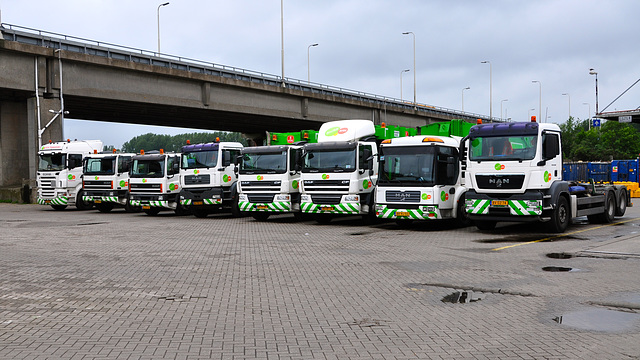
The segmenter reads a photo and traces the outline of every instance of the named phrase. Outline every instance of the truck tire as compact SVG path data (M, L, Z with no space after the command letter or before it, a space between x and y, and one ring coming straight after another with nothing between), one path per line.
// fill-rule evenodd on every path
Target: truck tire
M243 216L243 215L239 207L239 197L236 189L232 191L231 208L231 213L234 218L239 218Z
M76 201L75 205L78 210L88 210L92 208L93 208L93 203L85 202L83 199L84 190L79 190L76 196Z
M558 199L556 206L552 213L551 220L548 224L550 231L556 233L563 233L567 228L571 219L570 212L567 199L561 195Z
M470 220L466 211L465 201L464 196L459 199L457 208L456 219L456 223L461 227L466 227L472 224L472 221Z
M606 196L605 204L604 208L604 212L600 214L590 215L588 217L589 222L594 223L611 223L614 218L616 209L615 202L615 197L613 192L609 192Z
M55 210L59 211L63 210L67 208L67 205L51 205L51 207Z
M480 230L482 230L487 231L495 229L497 222L495 221L488 221L476 220L475 222L474 220L476 227Z
M115 206L111 203L103 203L96 205L96 206L99 212L106 213L110 212L114 207Z
M617 216L624 216L627 206L627 189L622 189L621 193L618 199L615 214Z

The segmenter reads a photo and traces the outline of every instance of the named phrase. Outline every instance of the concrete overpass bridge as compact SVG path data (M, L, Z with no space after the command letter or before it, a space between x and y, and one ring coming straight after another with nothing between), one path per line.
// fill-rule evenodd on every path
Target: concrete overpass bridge
M474 122L478 118L489 120L486 116L421 104L403 102L397 99L288 78L227 66L36 30L2 23L0 45L0 188L34 183L37 165L38 133L55 115L49 111L64 109L74 119L233 131L263 136L264 131L290 131L319 128L322 122L350 118L370 119L375 122L411 127L459 117ZM56 118L42 134L42 142L63 140L62 122Z

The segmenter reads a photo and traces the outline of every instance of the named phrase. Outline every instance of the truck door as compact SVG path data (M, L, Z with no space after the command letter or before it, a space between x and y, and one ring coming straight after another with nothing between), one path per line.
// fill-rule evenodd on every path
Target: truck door
M453 209L454 203L455 193L459 169L458 149L447 147L439 147L435 158L436 180L436 184L434 194L436 198L439 208L444 209Z

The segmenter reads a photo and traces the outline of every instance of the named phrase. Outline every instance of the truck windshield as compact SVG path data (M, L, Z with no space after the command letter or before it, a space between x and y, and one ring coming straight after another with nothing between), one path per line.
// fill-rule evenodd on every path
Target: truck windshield
M431 146L413 146L409 147L382 147L380 151L381 165L380 169L379 184L399 184L411 186L434 186L437 178L435 162L435 154L437 147Z
M182 167L186 169L201 168L208 168L217 166L218 158L218 150L211 150L207 151L191 152L183 153L182 158Z
M134 159L130 174L131 177L136 177L138 178L143 177L160 178L164 176L165 160L150 160Z
M304 163L302 172L352 172L356 170L356 149L344 149L332 151L330 150L313 150L306 153L304 157Z
M535 157L537 145L537 136L506 136L484 137L478 137L470 139L470 160L474 161L517 160L515 161L531 160Z
M239 172L243 174L270 173L285 173L287 170L287 151L280 151L282 152L266 153L246 153L242 155Z
M85 165L83 170L84 174L97 175L113 175L115 172L115 165L116 161L115 157L110 157L106 158L86 158Z
M62 153L52 153L50 154L39 154L39 160L38 171L60 171L65 168L66 158L66 154Z

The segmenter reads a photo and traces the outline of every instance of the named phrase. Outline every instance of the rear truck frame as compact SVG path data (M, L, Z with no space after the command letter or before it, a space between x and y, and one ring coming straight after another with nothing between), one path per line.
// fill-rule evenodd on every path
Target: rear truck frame
M240 212L238 205L237 176L235 172L235 160L243 147L242 143L234 142L216 142L191 145L189 141L182 149L181 181L182 187L180 194L180 204L200 219L206 217L211 213L222 210L224 208L230 209L233 216L240 217Z
M258 221L263 221L273 214L293 213L297 220L301 218L300 199L300 161L302 154L302 144L298 145L279 145L248 147L242 148L238 163L239 201L240 211L248 214Z
M466 212L480 230L492 230L499 221L530 221L545 222L550 232L563 233L575 217L587 216L590 222L609 223L617 216L624 216L627 206L631 206L629 194L625 186L609 184L602 185L574 183L562 180L562 156L560 128L555 124L538 124L532 116L532 122L525 122L490 124L479 124L471 128L467 142L462 141L460 152L463 156L463 174L468 190L466 196Z
M165 153L162 149L157 152L153 151L146 154L142 150L140 154L133 157L129 177L130 204L133 206L140 206L146 214L153 216L164 210L171 210L180 215L185 213L184 209L180 206L179 198L180 192L180 153Z
M49 205L56 210L63 210L69 205L75 205L77 209L82 210L90 209L94 204L84 200L82 187L83 171L82 164L85 157L97 151L102 151L103 143L99 140L72 141L68 140L64 142L50 142L40 147L38 154L38 169L36 174L38 191L37 203L43 205Z
M136 154L132 153L119 153L114 150L107 152L97 153L97 151L93 154L86 157L83 162L83 187L84 193L83 198L85 202L93 203L98 210L104 213L109 212L116 207L123 207L126 212L138 212L142 208L130 205L129 182L129 171L131 167L132 159Z

